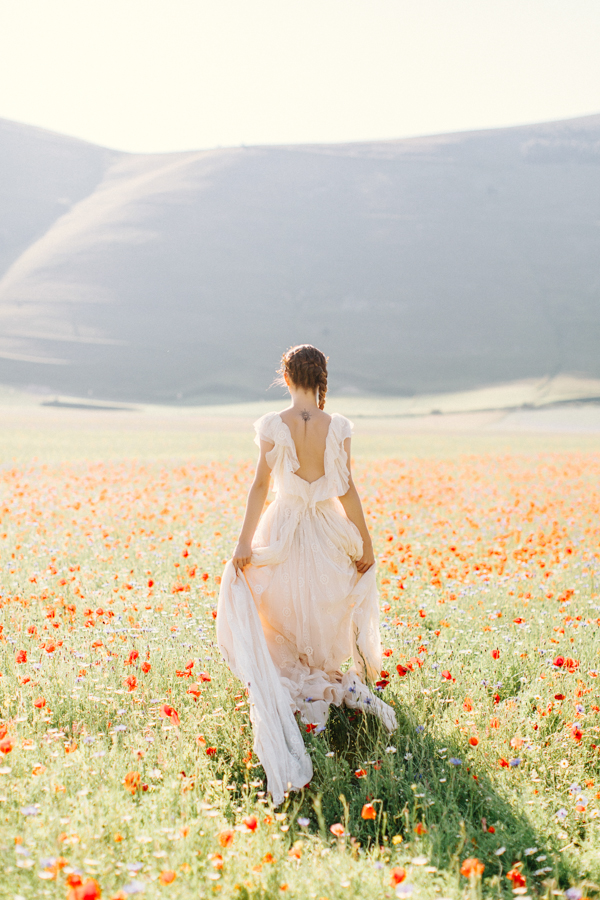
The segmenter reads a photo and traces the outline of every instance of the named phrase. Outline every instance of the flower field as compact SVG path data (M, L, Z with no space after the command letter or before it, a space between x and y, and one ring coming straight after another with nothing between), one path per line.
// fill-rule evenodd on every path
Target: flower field
M361 897L564 896L571 900L600 893L600 453L588 452L492 453L451 457L356 460L355 477L375 540L381 596L383 667L377 688L395 708L400 728L391 737L359 713L333 709L325 734L305 733L316 768L312 784L275 811L266 796L261 767L253 755L246 694L221 661L214 637L220 574L235 540L253 467L249 462L115 461L4 464L0 476L0 897L81 899L142 897L337 898Z

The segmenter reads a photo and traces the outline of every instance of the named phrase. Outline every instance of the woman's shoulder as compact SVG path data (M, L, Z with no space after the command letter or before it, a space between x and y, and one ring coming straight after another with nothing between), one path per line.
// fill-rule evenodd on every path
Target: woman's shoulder
M252 424L256 432L255 442L259 444L259 440L264 440L275 444L278 432L282 430L282 421L278 412L267 412Z
M352 436L354 425L350 420L341 414L335 412L331 414L331 427L337 435L339 439L343 441L347 438Z

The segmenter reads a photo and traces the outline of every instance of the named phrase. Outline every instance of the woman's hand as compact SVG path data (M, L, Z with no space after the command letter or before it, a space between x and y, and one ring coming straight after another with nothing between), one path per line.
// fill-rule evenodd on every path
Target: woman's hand
M373 548L370 542L367 546L363 545L363 554L360 560L356 560L356 566L359 573L364 574L374 565L375 561Z
M232 562L236 572L236 575L243 571L244 567L250 564L252 551L250 543L239 541L236 547L232 558Z

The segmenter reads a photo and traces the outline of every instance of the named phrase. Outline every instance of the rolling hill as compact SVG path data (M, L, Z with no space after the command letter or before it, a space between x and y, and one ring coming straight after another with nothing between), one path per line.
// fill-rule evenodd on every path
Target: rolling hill
M403 140L342 145L257 147L152 155L119 153L16 123L0 122L0 384L38 385L65 394L132 401L187 402L249 401L263 397L283 349L295 342L314 342L330 356L332 391L398 395L459 391L515 380L570 375L600 378L600 115L561 122Z

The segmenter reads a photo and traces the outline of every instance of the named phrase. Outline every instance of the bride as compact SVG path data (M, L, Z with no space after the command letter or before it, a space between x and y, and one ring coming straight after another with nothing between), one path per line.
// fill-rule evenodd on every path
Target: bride
M376 714L391 733L397 727L394 711L369 691L364 680L378 678L381 661L378 602L373 547L350 469L351 422L342 415L324 413L327 384L327 359L312 345L299 345L284 353L280 372L291 396L291 405L280 413L267 413L255 423L260 454L238 543L223 573L217 615L217 641L227 664L248 690L255 751L267 775L267 786L276 806L282 802L285 791L301 789L311 781L313 768L293 713L298 713L308 731L323 731L331 703ZM276 498L262 515L272 477ZM352 666L342 674L342 664L351 657Z

